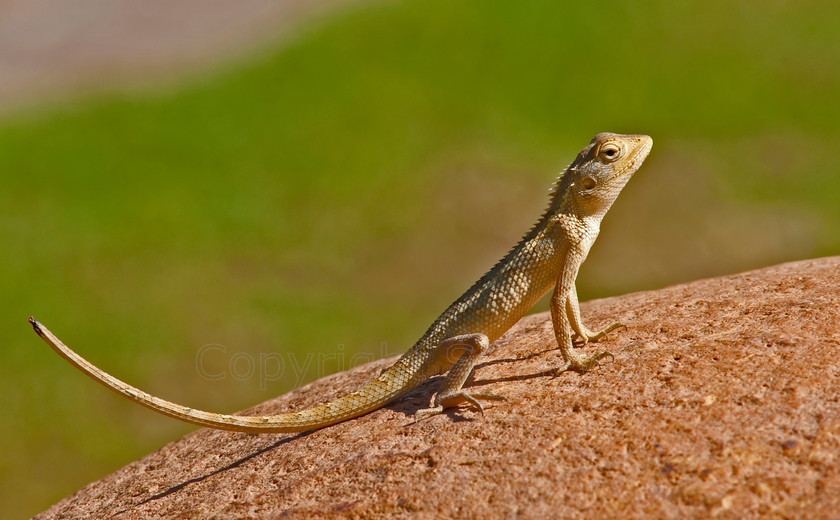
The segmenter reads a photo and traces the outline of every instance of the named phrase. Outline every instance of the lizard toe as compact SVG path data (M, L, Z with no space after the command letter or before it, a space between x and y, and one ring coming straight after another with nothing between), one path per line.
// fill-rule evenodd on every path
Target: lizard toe
M444 407L440 405L430 408L418 410L414 415L414 424L426 418L442 413L444 409Z

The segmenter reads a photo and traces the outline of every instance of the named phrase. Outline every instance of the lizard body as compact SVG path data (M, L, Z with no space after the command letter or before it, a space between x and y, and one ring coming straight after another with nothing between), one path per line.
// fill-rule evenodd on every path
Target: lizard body
M652 139L647 135L598 134L559 177L551 191L549 206L535 225L512 250L441 314L417 342L389 368L359 389L333 401L301 411L268 416L248 416L226 415L197 410L165 400L138 389L106 373L75 353L40 323L30 318L33 328L54 350L83 372L113 390L155 411L184 421L211 428L251 432L292 432L318 429L365 414L386 405L416 388L432 377L449 371L442 388L436 395L433 407L416 412L415 420L441 412L444 408L467 402L484 411L478 399L504 399L494 394L464 392L462 387L478 358L486 348L519 320L545 294L552 289L551 314L557 342L564 360L561 370L587 371L610 353L600 352L585 358L573 351L573 336L577 335L586 343L600 338L621 324L614 323L597 332L590 331L581 320L575 284L578 270L598 235L602 219L624 186L646 158L652 146Z

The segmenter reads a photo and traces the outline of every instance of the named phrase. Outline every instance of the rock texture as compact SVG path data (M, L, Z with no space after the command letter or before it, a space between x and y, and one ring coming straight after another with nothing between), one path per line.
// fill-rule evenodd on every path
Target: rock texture
M550 517L587 518L837 518L840 504L840 256L786 264L747 273L585 303L584 319L593 327L618 319L629 327L610 335L599 347L615 352L615 360L587 374L550 374L559 361L547 313L527 317L497 343L467 385L507 395L509 402L490 403L484 419L469 409L458 409L413 425L412 413L428 404L438 383L432 382L392 406L351 421L311 433L260 435L199 430L92 484L43 513L39 518L111 517L120 518L332 518L457 517L461 518ZM253 408L246 413L269 413L316 404L356 387L387 364L385 360L327 378Z

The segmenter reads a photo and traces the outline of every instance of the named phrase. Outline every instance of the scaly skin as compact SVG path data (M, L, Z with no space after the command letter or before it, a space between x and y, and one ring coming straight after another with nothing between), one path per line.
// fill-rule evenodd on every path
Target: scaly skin
M624 186L646 158L652 146L652 139L644 135L622 135L603 133L597 135L557 180L552 190L549 207L535 225L515 247L486 274L444 311L414 346L378 377L355 391L328 403L298 412L267 416L244 416L226 415L196 410L156 397L119 380L99 369L74 352L40 323L30 318L34 330L58 353L83 372L113 390L157 412L188 422L216 429L250 432L293 432L317 429L360 416L383 406L418 387L431 377L449 372L432 408L417 411L415 419L426 417L463 402L471 403L483 412L483 408L477 399L503 399L493 394L463 392L462 386L483 351L513 325L552 287L551 312L556 338L565 363L558 370L588 371L610 353L600 352L584 358L573 350L573 335L580 337L584 343L597 340L621 324L612 324L597 332L590 331L581 321L575 283L578 271L598 235L601 221Z

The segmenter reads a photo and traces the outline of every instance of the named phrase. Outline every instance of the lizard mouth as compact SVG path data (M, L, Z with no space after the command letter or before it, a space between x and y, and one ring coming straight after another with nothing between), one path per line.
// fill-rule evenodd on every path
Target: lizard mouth
M640 142L640 145L635 147L635 149L632 154L628 159L627 167L618 172L612 179L616 179L628 175L632 175L644 161L649 154L652 148L653 142L652 138L646 135L637 135L631 137L634 137L636 141Z

